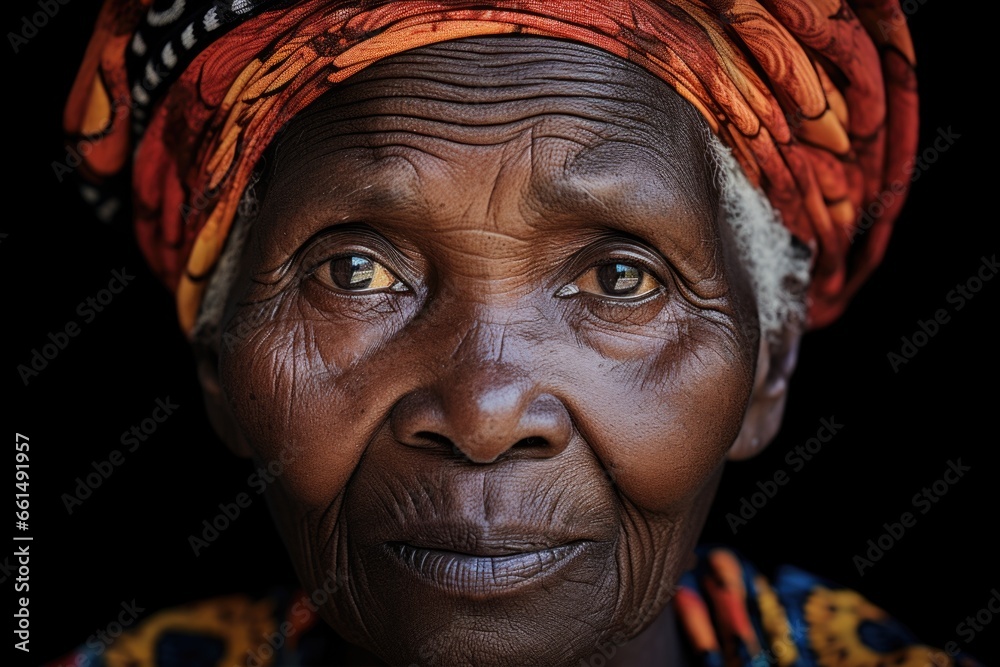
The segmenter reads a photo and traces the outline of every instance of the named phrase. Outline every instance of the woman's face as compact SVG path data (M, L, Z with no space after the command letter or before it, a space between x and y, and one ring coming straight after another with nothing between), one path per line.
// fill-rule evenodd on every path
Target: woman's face
M240 435L237 447L263 462L280 458L283 471L268 488L269 501L307 593L335 576L341 585L321 615L343 635L393 663L500 665L558 664L591 655L597 642L635 635L661 611L699 536L727 451L739 431L754 379L756 312L748 282L720 211L699 116L663 83L621 60L586 47L551 40L503 38L454 42L403 54L369 68L290 123L271 159L259 211L227 313L219 376Z

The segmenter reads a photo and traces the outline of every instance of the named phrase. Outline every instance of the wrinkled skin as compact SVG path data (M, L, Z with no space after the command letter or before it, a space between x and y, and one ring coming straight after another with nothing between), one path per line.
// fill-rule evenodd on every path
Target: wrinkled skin
M268 490L268 500L306 592L320 587L332 569L344 584L320 613L343 637L394 665L558 665L587 660L610 641L617 649L611 664L666 664L680 661L669 601L673 585L689 563L729 450L742 429L760 387L754 296L719 207L700 116L667 86L635 66L589 47L553 40L520 37L464 40L428 47L382 61L359 74L292 121L269 157L259 210L223 325L230 334L203 380L214 422L235 451L263 463L284 456L287 466Z

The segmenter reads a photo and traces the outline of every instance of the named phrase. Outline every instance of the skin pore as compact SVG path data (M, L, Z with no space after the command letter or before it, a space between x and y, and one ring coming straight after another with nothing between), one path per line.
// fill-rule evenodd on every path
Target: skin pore
M350 79L289 123L268 159L259 208L222 328L244 333L224 346L202 379L215 424L236 452L263 462L283 458L285 471L268 489L268 500L305 590L319 589L332 570L343 584L320 613L344 638L393 665L576 665L613 645L612 665L681 664L681 654L669 601L674 583L688 566L730 447L737 438L770 438L743 422L760 389L754 296L720 210L699 115L664 83L618 57L578 44L540 38L510 37L447 42L383 60Z

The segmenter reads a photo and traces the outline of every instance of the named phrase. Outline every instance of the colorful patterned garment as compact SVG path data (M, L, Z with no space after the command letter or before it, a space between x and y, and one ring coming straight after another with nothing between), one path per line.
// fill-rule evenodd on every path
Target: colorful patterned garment
M813 253L809 316L812 327L830 323L880 261L908 189L917 139L917 101L913 48L898 0L454 0L443 1L243 0L106 0L65 112L64 125L83 160L84 195L108 215L115 204L93 186L112 186L116 176L129 175L137 238L152 267L177 295L181 326L190 333L208 280L222 251L240 199L258 160L279 129L294 115L338 83L379 59L421 46L464 37L521 33L573 40L600 48L636 63L668 83L696 108L735 155L752 182L763 189L786 225Z
M906 628L856 593L795 568L783 567L772 583L728 549L699 549L697 566L682 577L674 603L690 664L708 667L982 667L980 663L961 653L954 657L918 643ZM82 648L45 667L228 667L339 666L336 647L330 645L330 635L306 595L300 592L290 597L277 596L256 601L237 596L216 599L156 613L120 637L110 648Z

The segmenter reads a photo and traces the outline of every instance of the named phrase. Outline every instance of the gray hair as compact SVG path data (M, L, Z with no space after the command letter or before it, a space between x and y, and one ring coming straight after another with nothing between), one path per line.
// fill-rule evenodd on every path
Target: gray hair
M732 232L756 295L761 338L774 343L788 326L802 328L806 322L807 294L811 265L811 257L808 249L794 238L781 221L780 215L772 206L765 194L751 183L730 150L713 134L709 132L708 141L711 162L720 194L723 213Z
M756 299L760 330L753 333L773 343L787 327L803 327L806 316L806 291L809 283L810 257L808 250L793 238L763 192L752 185L730 150L712 133L708 132L709 159L721 197L720 204L749 276ZM223 252L206 289L193 333L194 342L218 350L221 323L227 299L236 278L250 228L258 210L257 184L259 173L245 191Z

